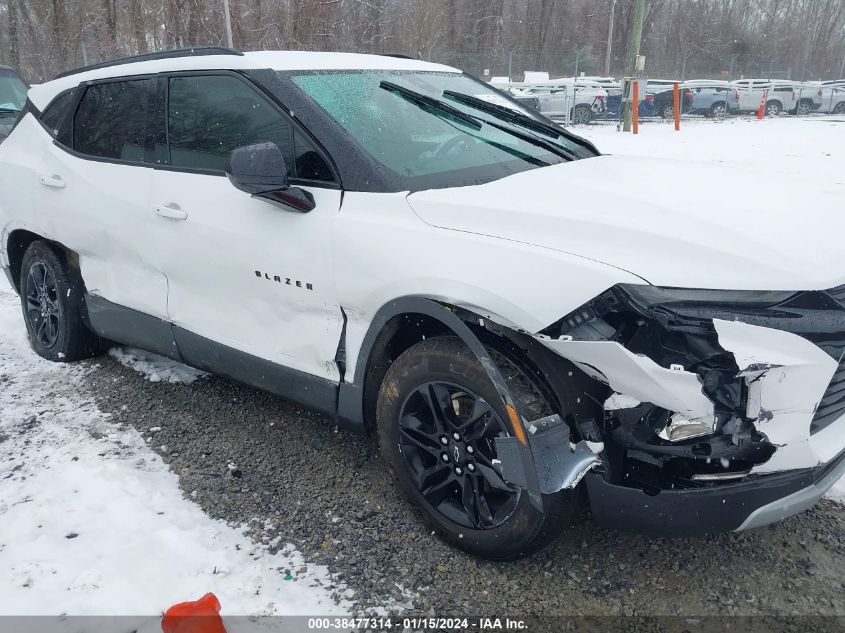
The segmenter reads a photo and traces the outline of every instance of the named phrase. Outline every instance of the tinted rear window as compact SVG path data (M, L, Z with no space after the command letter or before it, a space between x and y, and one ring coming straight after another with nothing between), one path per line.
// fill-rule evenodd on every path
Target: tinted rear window
M71 110L76 103L76 91L72 90L64 93L55 98L49 106L44 111L41 117L42 122L60 142L70 145L70 138Z
M87 89L74 118L73 133L74 150L91 156L135 162L144 162L145 125L148 96L152 84L152 80L134 80L93 85Z

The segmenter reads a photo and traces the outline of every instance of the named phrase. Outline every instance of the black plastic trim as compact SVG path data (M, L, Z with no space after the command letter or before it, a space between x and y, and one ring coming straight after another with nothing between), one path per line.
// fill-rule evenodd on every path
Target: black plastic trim
M649 495L639 489L608 483L600 473L590 473L585 479L593 520L597 525L613 529L652 535L677 536L702 536L736 530L757 509L813 485L820 475L823 468L797 470L774 474L752 475L737 483L725 483L699 488L663 490L655 495Z
M98 335L115 342L140 348L249 385L280 396L330 416L334 418L337 408L338 385L333 381L280 365L221 344L196 334L167 321L112 302L100 296L86 293L87 323Z
M138 62L187 57L222 55L243 56L242 52L227 47L207 46L149 53L111 60L65 71L55 76L53 80L94 70L113 67Z
M460 338L481 364L500 397L502 410L507 405L517 410L521 418L525 420L502 375L483 344L463 320L453 312L451 308L435 301L421 297L401 297L385 305L376 313L362 342L357 358L353 384L341 383L339 387L337 417L339 423L355 428L364 428L364 385L371 353L378 336L389 321L395 317L410 314L421 314L438 320ZM534 506L542 510L542 500L534 460L529 446L519 444L519 455L527 483L526 489Z
M116 304L98 295L86 293L87 321L92 330L105 339L136 347L182 362L184 362L175 344L169 322L142 312Z
M174 339L186 364L212 373L239 381L290 400L334 418L336 411L338 391L338 383L259 358L218 343L177 326L173 326Z

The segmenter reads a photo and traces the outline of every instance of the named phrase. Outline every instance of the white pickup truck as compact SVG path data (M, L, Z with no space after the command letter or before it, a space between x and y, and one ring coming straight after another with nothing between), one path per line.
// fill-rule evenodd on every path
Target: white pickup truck
M765 116L777 116L784 111L800 115L806 115L821 105L821 96L818 89L813 89L810 85L788 80L750 79L735 80L731 85L736 88L739 99L739 112L754 112L758 110L761 104L765 102Z
M540 113L550 118L570 120L573 124L589 124L593 116L604 113L606 109L607 90L595 81L581 79L565 78L543 82L511 84L510 93L517 97L537 97Z

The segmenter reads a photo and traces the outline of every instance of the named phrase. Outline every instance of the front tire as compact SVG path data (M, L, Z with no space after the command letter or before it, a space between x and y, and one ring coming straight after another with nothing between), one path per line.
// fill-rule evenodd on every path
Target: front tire
M65 256L57 247L42 241L35 241L27 249L22 260L20 284L20 294L23 314L31 346L35 352L44 358L55 362L71 362L96 355L102 350L102 343L99 337L88 329L84 321L84 299L83 286L80 276L69 268Z
M577 509L577 496L571 489L543 497L543 512L539 511L531 504L525 491L505 483L493 463L496 457L495 437L510 434L506 414L496 402L500 399L482 366L471 352L456 337L435 337L418 343L400 355L387 372L379 393L377 415L380 446L401 488L420 513L425 524L450 544L491 560L510 560L526 556L549 542ZM490 351L521 411L531 420L550 414L553 410L524 372L503 355Z

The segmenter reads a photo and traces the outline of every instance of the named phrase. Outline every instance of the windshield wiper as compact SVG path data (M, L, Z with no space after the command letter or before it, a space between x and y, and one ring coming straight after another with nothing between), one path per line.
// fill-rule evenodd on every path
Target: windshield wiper
M477 130L481 130L481 123L477 119L446 103L429 96L388 81L382 80L379 85L380 88L393 93L425 109L431 110L445 114L452 118L459 120Z
M456 101L490 114L493 114L502 119L511 122L556 139L561 138L563 134L558 128L535 119L516 110L469 95L450 90L444 90L443 95Z
M562 138L567 138L565 133L554 126L550 125L507 107L492 103L473 96L449 90L444 90L443 95L461 103L485 112L492 114L505 121L558 140ZM543 141L555 148L555 153L569 160L577 160L578 158L572 150ZM494 126L503 130L499 125ZM492 125L492 122L484 121ZM544 139L536 139L541 141Z
M550 141L528 133L485 119L474 117L440 100L393 83L382 80L379 87L392 92L424 109L434 112L438 112L452 118L465 122L476 130L480 130L483 123L529 143L542 148L568 161L577 159L573 153Z

